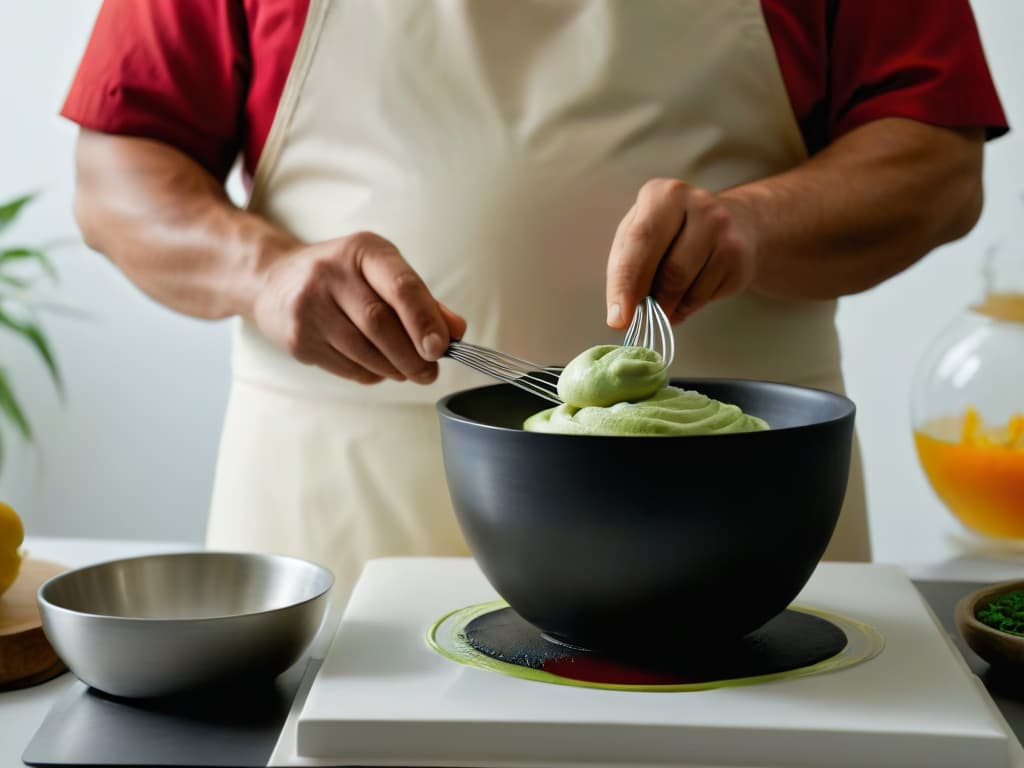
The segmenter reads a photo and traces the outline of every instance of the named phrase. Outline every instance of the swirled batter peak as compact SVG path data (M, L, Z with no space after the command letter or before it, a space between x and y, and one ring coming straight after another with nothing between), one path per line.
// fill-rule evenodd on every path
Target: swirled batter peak
M539 412L523 423L526 431L568 434L654 436L702 435L766 430L770 427L763 419L744 413L738 406L712 399L698 392L666 385L668 378L659 354L647 348L604 345L588 349L569 363L561 375L557 389L565 404Z

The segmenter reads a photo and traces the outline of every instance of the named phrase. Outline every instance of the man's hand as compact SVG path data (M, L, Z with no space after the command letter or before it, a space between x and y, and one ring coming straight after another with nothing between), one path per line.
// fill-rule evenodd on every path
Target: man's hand
M392 243L372 233L359 233L343 238L302 247L278 257L266 271L264 283L254 302L251 318L264 334L299 361L364 384L377 383L384 378L428 384L437 377L437 359L445 352L451 337L461 337L465 331L466 321L439 303Z
M627 327L637 304L649 291L665 310L671 322L679 322L711 301L733 295L746 289L753 280L757 259L756 237L752 224L742 206L725 200L705 190L671 179L653 179L641 188L636 202L619 225L611 250L607 271L608 325L621 329Z
M828 300L866 290L901 272L936 247L966 234L976 223L982 207L982 169L984 133L981 129L948 129L901 118L883 118L851 130L810 159L788 171L713 194L674 180L653 180L642 186L636 203L619 226L609 258L607 280L608 325L625 328L639 299L651 292L676 323L711 301L744 291L787 300Z
M437 376L437 359L445 352L450 338L464 335L465 321L435 300L418 276L389 241L365 232L309 246L267 220L232 205L220 183L188 156L160 142L82 130L78 143L76 214L88 244L108 255L136 285L166 306L194 317L214 319L240 315L252 320L262 332L297 359L358 382L374 383L386 378L429 383Z

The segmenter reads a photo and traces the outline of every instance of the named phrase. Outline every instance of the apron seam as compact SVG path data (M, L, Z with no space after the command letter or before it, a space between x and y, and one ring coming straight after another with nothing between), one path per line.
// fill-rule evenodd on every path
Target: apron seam
M750 54L762 59L765 66L762 70L773 91L780 93L787 107L783 120L787 125L791 144L800 156L799 163L809 159L809 151L793 107L792 101L780 66L774 41L770 35L761 0L751 0L743 7L747 14L745 28L749 33Z
M258 210L269 184L269 178L276 169L293 115L315 55L330 5L329 0L310 0L306 21L278 107L254 173L250 195L244 209L251 211Z

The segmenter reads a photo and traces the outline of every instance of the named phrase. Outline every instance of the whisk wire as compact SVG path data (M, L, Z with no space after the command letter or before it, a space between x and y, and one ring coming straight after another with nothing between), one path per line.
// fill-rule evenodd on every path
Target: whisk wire
M557 393L557 381L562 368L550 366L542 366L521 358L467 342L452 340L446 355L472 369L496 379L516 386L551 402L558 404L563 403Z
M661 356L666 368L672 364L675 351L675 342L670 321L662 308L653 297L648 296L637 307L623 343L626 346L643 346L658 352Z
M460 340L452 340L446 353L448 357L468 367L492 378L518 387L550 402L558 404L563 403L557 392L558 378L563 368L556 366L542 366L519 357ZM670 365L674 357L675 343L670 322L662 309L652 297L648 296L637 307L623 343L626 346L643 346L660 353L666 367Z

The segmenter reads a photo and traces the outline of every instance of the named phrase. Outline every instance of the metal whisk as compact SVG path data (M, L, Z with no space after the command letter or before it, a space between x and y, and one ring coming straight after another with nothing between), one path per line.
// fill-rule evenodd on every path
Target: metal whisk
M452 340L445 355L479 372L506 383L512 384L550 402L561 404L562 400L557 393L557 384L562 367L542 366L520 358L477 345L457 340Z
M658 352L667 368L673 363L675 348L675 342L670 321L662 308L653 297L647 296L636 308L631 324L627 331L623 346L643 346Z
M459 340L452 340L445 355L461 364L495 379L518 387L550 402L559 404L563 402L557 392L558 379L562 371L562 366L543 366L515 356ZM675 344L670 322L662 309L652 297L648 296L637 307L623 343L624 346L645 346L659 353L666 368L674 358Z

